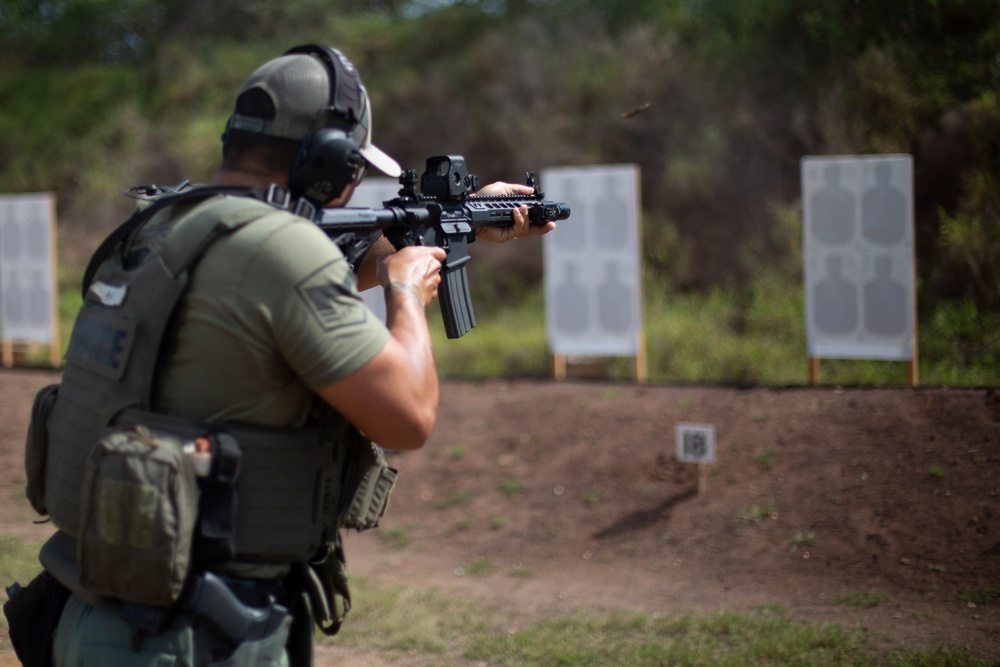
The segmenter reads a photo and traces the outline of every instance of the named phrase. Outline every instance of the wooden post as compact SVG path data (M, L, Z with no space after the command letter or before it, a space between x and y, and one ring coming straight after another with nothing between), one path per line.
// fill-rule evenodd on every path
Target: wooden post
M916 290L914 290L913 309L913 320L914 324L912 338L912 356L909 363L908 378L911 387L916 387L919 382L919 363L917 327L917 315Z
M701 463L697 464L698 472L698 483L697 490L699 495L704 494L707 490L709 465Z
M12 368L14 359L13 349L13 345L11 341L5 340L2 343L2 365L6 368Z
M52 259L51 266L51 273L52 297L50 301L50 319L51 325L49 357L51 368L57 368L60 364L60 352L61 348L60 339L59 304L59 285L56 267L58 263L57 238L57 219L56 196L52 192L49 196L50 215L49 220L49 255Z
M647 376L647 362L644 331L640 330L637 334L637 352L635 361L636 369L636 381L641 384L646 382Z
M809 357L809 368L808 372L810 385L814 386L819 384L820 372L820 359L817 357Z
M565 380L567 373L567 365L566 356L558 353L555 353L553 357L553 362L554 378L557 380Z
M578 358L576 362L576 375L588 377L606 377L607 373L606 366L602 369L598 368L598 357L589 358ZM643 337L640 333L640 343L635 360L635 374L637 383L646 383L648 375L647 364ZM569 356L564 354L554 353L552 359L553 376L555 380L565 380L568 375L568 370L570 365Z

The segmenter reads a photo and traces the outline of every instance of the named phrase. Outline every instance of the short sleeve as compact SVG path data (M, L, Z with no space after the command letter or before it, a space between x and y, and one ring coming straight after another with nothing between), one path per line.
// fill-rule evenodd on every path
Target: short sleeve
M262 242L246 266L240 289L241 298L249 301L268 321L278 352L306 385L315 390L347 377L374 357L386 343L389 333L380 319L367 307L357 290L354 273L336 245L313 224L303 221L289 223L276 228Z

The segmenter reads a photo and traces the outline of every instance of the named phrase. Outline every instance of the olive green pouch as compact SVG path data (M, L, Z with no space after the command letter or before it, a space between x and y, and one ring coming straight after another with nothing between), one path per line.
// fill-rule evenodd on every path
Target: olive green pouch
M388 465L380 447L359 434L353 450L354 458L350 465L348 476L344 488L348 496L345 500L346 511L340 526L362 531L377 527L380 519L387 509L390 495L397 481L398 471Z
M90 452L84 468L81 495L80 533L77 543L77 561L83 586L101 595L152 606L169 606L179 597L188 573L198 506L198 489L194 473L179 438L151 431L142 425L123 429L108 429Z

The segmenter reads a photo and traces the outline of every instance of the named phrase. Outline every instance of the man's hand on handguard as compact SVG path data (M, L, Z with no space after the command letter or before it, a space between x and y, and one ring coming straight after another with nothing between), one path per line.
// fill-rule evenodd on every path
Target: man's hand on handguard
M497 227L489 226L480 228L476 232L476 239L482 241L500 243L516 239L543 235L555 229L557 223L550 221L542 225L531 225L528 220L528 205L522 205L519 209L514 211L512 216L515 223L510 227ZM475 194L484 196L532 195L534 191L533 187L522 184L512 184L498 181L482 188Z

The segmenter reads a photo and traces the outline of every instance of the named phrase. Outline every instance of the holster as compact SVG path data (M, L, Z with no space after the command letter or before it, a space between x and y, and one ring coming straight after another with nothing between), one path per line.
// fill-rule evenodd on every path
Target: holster
M25 587L21 588L16 584L7 589L10 597L3 605L3 610L8 622L10 639L18 659L24 667L51 667L54 636L66 603L72 592L44 570Z

